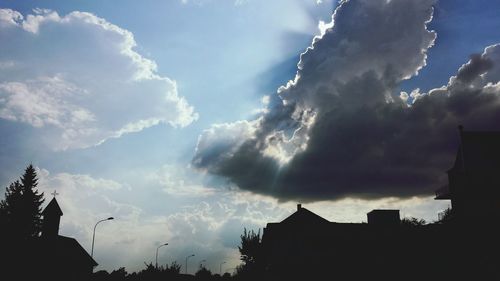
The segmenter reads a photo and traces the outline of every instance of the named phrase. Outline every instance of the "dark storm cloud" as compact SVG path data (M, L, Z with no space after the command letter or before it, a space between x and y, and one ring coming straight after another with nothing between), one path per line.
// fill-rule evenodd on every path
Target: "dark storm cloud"
M446 180L445 171L451 167L458 144L457 124L462 124L468 129L500 129L500 87L499 80L500 46L487 47L482 55L476 55L451 78L447 86L424 93L397 93L398 85L418 72L425 64L427 48L432 47L436 34L426 29L426 25L432 17L432 1L398 0L343 1L334 14L334 25L301 56L295 80L280 88L267 107L265 114L256 120L214 126L201 135L193 162L197 168L225 177L242 189L274 196L284 200L295 199L306 201L337 199L348 197L374 198L392 196L402 197L430 194ZM220 152L221 143L227 148Z

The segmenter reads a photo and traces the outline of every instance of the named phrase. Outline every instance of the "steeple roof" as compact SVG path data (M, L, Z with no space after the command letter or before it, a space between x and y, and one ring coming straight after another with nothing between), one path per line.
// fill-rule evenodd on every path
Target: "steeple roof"
M45 208L42 212L42 215L45 217L49 215L53 215L62 216L63 214L63 213L55 197L54 197Z

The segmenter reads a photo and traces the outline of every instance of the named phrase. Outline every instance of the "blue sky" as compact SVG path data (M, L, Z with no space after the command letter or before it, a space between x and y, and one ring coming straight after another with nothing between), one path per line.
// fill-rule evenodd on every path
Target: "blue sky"
M295 77L299 60L304 63L301 82L295 88L311 89L329 79L344 79L343 69L361 70L345 62L325 63L322 71L333 74L334 78L323 77L316 66L322 62L340 55L322 46L321 42L330 42L333 47L345 36L357 35L349 16L356 6L350 2L339 13L338 27L347 32L325 36L313 51L300 58L315 36L321 35L319 22L329 22L337 3L333 1L296 0L262 1L256 0L114 1L23 1L0 0L1 15L0 36L0 130L2 135L0 153L0 182L5 186L19 176L27 164L32 163L40 169L41 189L48 194L57 188L63 212L61 234L75 237L88 249L93 223L103 217L115 216L115 221L100 225L96 246L96 258L102 269L110 270L123 266L135 271L154 258L156 246L168 242L160 255L162 262L181 261L192 252L216 272L219 262L228 261L228 269L239 263L236 245L243 228L262 228L266 222L278 221L292 213L297 202L307 202L306 207L333 221L364 221L366 212L376 208L399 208L403 215L434 220L447 203L433 201L428 189L420 193L414 185L400 193L392 189L373 191L376 196L361 188L345 193L316 192L312 195L298 185L296 193L279 189L279 181L285 186L289 179L276 176L276 191L250 187L246 178L223 169L229 165L244 165L234 156L249 139L260 139L253 134L264 128L254 120L277 113L281 99L292 97L304 106L322 107L315 94L308 98L300 97L302 92L291 86L278 96L277 89ZM450 79L473 53L481 54L487 46L500 42L500 3L493 1L442 0L434 4L433 18L425 30L423 24L407 32L420 32L422 48L427 57L421 57L396 36L387 38L402 44L380 58L390 60L407 49L416 59L398 68L402 75L419 69L419 74L403 79L396 75L397 85L386 86L390 95L397 96L402 92L426 95L434 89L447 85L453 86ZM294 178L291 170L301 158L304 150L313 151L314 145L295 147L284 141L269 145L261 151L265 157L242 163L267 163L272 159L285 164L281 174ZM393 7L395 22L401 9L423 22L430 13L411 11L421 7L409 0L392 1L403 3ZM288 129L305 128L307 136L315 136L313 122L303 119ZM369 37L378 45L387 37L374 31ZM281 136L274 131L261 140ZM379 56L367 51L374 60L368 60L367 66ZM368 18L377 16L368 11ZM300 142L301 131L295 135ZM437 36L434 41L431 29Z

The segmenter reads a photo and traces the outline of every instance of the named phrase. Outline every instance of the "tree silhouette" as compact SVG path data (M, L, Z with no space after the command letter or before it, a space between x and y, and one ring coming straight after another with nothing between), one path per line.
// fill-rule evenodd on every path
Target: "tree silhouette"
M21 184L23 188L23 207L25 211L23 214L23 234L27 236L33 237L37 237L40 233L42 228L42 216L41 214L43 201L44 203L43 192L39 194L37 189L38 181L36 171L31 163L25 170L24 174L21 178Z
M118 281L125 280L125 279L128 274L125 269L124 267L121 267L117 270L112 271L109 275L108 280L113 281Z
M10 233L16 232L12 230L19 228L14 225L17 221L13 218L20 212L22 193L22 187L19 181L15 181L9 185L6 189L5 195L5 199L0 201L0 222L3 230L7 231Z
M240 258L244 263L236 268L236 275L243 279L253 279L257 278L262 275L263 271L262 251L262 247L260 233L260 229L257 233L253 230L247 231L245 227L243 234L240 236L241 240L241 246L237 246L240 252Z
M165 270L168 273L172 275L177 275L179 274L181 269L181 265L176 262L177 261L172 261L174 262L171 262L170 266L166 265Z
M16 280L30 280L33 274L41 273L41 261L37 259L38 255L33 252L33 248L38 250L39 246L37 242L42 223L41 216L41 206L44 201L42 192L40 195L36 188L38 183L36 171L32 165L29 165L20 179L13 182L6 188L4 199L0 201L0 240L3 241L2 248L0 252L0 260L2 260L3 275L8 276L17 276Z
M195 274L195 277L199 280L209 280L212 276L212 272L202 265L201 264L198 270Z
M20 180L12 183L6 188L5 197L0 203L0 213L2 224L5 228L11 234L15 235L17 239L27 239L39 236L42 226L42 215L41 215L44 193L39 194L37 189L38 181L35 168L30 164L26 169Z
M401 220L401 224L403 225L412 226L421 226L426 224L426 221L424 219L420 219L413 217L409 217L411 218L404 218Z
M438 221L435 223L448 223L452 221L454 217L453 209L449 207L443 211L440 215Z
M238 246L239 251L241 256L240 258L244 263L245 265L249 265L254 264L258 262L260 256L261 248L260 230L256 233L252 230L248 231L244 227L244 233L240 236L241 240L241 246Z

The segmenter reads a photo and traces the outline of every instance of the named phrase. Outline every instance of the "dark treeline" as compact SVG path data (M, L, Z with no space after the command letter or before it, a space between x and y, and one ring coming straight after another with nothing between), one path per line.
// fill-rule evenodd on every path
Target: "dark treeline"
M263 263L261 237L260 232L250 231L244 230L241 236L241 244L238 248L240 252L242 263L235 268L235 272L231 274L227 272L221 275L217 273L213 273L204 266L200 266L195 275L180 274L181 266L175 262L169 265L155 267L152 263L145 263L145 268L137 272L129 273L123 267L109 273L103 270L93 273L92 280L97 281L119 281L123 280L130 281L137 281L142 280L146 281L163 280L198 280L202 281L217 280L264 280L264 267Z
M231 280L238 279L236 275L232 276L228 273L224 273L222 276L218 274L214 274L209 270L203 267L202 267L193 275L180 274L180 266L176 267L175 265L169 267L168 265L156 267L151 263L149 264L145 264L145 268L137 272L129 273L123 267L109 273L109 272L103 270L93 273L92 280L97 281L119 281L123 280L132 281L146 280L144 281L163 280Z

